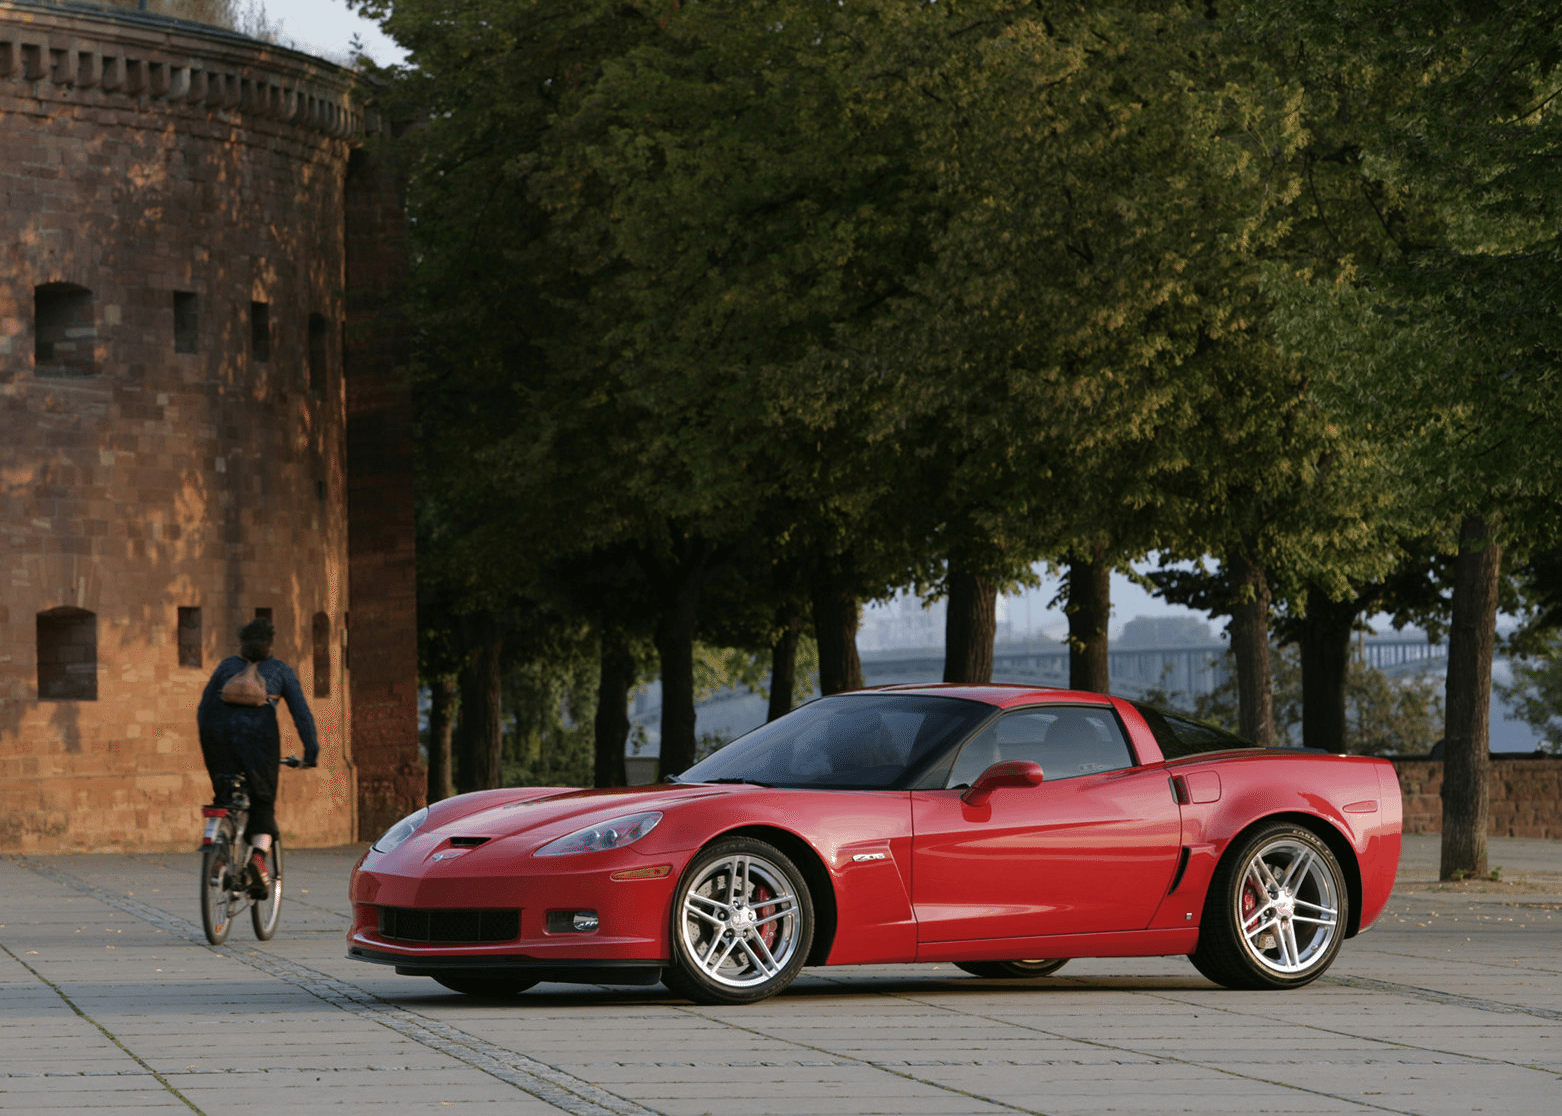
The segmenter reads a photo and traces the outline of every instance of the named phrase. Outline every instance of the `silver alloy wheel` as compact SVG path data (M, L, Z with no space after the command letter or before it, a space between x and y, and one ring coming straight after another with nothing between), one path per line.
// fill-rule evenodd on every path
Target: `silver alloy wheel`
M684 890L678 927L688 957L706 979L733 989L751 988L781 976L795 957L800 946L801 925L799 902L786 872L766 858L750 853L733 853L706 864Z
M1239 938L1249 956L1266 970L1285 976L1304 972L1327 955L1340 930L1341 905L1335 873L1314 848L1290 836L1280 836L1261 845L1248 860L1238 881L1235 899Z

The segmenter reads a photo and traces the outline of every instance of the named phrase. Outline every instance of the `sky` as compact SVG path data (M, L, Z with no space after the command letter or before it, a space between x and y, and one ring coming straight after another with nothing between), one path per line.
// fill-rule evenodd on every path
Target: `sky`
M355 33L360 37L370 57L382 64L401 61L402 50L381 31L376 23L361 18L347 7L343 0L261 0L269 23L278 26L280 37L298 50L339 61L350 55L349 45Z

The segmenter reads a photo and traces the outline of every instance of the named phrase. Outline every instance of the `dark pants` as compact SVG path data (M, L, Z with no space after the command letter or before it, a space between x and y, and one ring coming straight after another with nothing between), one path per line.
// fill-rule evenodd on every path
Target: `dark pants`
M275 814L277 786L277 762L273 760L263 768L249 762L234 749L221 743L202 741L202 751L213 786L214 801L220 803L226 791L223 780L233 774L241 774L245 777L250 805L248 813L248 822L244 836L249 841L259 834L268 834L275 838L280 837Z

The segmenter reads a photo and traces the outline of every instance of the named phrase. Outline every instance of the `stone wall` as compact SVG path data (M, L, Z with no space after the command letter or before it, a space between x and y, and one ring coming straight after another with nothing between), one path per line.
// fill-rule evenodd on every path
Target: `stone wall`
M354 75L327 63L206 26L82 4L0 0L0 488L0 851L193 848L208 787L195 733L194 710L211 669L236 648L236 628L266 610L278 626L277 654L295 667L321 730L322 768L283 774L278 818L294 846L355 840L360 781L379 772L354 756L353 710L383 706L378 691L395 690L402 721L379 732L411 743L410 764L416 766L416 711L402 693L415 686L409 533L401 565L349 584L346 332L348 164L365 121L349 95ZM390 598L400 631L374 637L399 646L397 661L361 693L346 656L349 609ZM415 808L420 796L401 779L402 800L375 806L376 814ZM392 384L385 362L365 360L354 374ZM283 712L284 754L301 750ZM396 509L410 523L410 485Z
M1494 758L1491 763L1490 786L1490 836L1562 839L1562 757L1525 756L1513 758ZM1443 762L1415 758L1394 760L1404 798L1404 833L1441 833L1441 796Z

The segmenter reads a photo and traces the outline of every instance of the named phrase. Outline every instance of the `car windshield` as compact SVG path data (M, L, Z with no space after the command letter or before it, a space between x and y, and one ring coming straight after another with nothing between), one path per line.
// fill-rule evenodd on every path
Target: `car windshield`
M901 785L954 742L959 741L995 711L991 706L970 700L917 694L870 693L828 696L812 702L729 743L679 776L679 783L749 782L772 786L830 789L890 789Z

